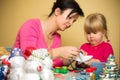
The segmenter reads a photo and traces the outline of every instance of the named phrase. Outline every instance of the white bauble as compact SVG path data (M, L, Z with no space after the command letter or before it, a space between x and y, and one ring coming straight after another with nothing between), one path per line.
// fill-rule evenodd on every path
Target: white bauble
M20 80L40 80L40 78L39 74L33 73L26 73L28 74L24 74L24 77Z
M54 76L52 71L50 69L46 68L44 68L41 73L41 76L42 80L54 80Z
M24 74L24 70L21 68L16 68L11 70L10 71L10 72L7 77L8 77L8 80L21 80L23 78Z
M10 60L9 60L11 64L10 68L23 68L24 64L25 64L25 60L24 57L19 56L15 56L15 57L10 58Z
M25 64L24 69L27 73L39 73L42 69L43 63L42 65L39 61L31 60L27 60Z
M41 73L41 76L43 80L54 80L54 75L51 69L52 69L52 61L49 56L47 57L43 60L44 66L44 67Z
M24 68L25 74L22 80L40 80L41 76L40 78L42 67L43 67L43 63L42 65L39 61L35 60L27 60L25 65Z
M25 64L25 60L24 57L20 56L15 56L9 59L10 64L11 62L10 69L10 73L8 75L8 80L22 80L20 79L24 76L24 72L23 68Z

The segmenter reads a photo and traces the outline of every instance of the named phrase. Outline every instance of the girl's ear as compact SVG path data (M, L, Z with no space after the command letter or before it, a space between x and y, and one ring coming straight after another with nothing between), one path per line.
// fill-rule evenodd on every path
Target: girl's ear
M108 33L104 30L102 33L105 35Z
M61 14L61 9L60 8L56 8L54 13L55 15L56 16Z
M106 33L104 32L101 33L103 34L101 35L106 36Z

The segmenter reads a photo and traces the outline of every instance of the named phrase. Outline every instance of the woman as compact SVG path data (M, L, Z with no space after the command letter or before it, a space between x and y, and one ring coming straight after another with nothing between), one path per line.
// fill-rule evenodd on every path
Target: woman
M48 20L43 20L45 21L38 19L31 19L24 23L20 29L16 38L16 40L14 46L15 47L17 47L21 49L23 54L27 46L32 46L38 49L40 48L44 48L48 49L49 52L51 56L54 61L54 65L57 66L61 66L65 64L67 62L62 60L69 59L70 59L77 56L79 53L79 49L75 48L77 47L70 46L60 47L61 45L61 37L59 33L56 31L63 31L67 29L77 20L79 16L84 16L84 14L82 10L79 6L78 3L74 0L56 0L56 1L53 6L52 10L47 19Z

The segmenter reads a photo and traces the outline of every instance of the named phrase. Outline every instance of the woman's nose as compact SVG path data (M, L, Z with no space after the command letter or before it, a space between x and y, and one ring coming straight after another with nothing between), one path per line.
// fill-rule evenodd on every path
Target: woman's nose
M73 20L69 20L68 23L70 27L73 23Z

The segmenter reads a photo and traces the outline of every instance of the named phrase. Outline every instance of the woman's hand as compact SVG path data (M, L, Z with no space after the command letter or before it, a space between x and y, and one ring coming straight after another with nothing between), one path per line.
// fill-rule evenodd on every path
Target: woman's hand
M79 55L80 50L78 48L71 46L64 46L66 47L61 47L53 49L50 51L50 54L53 60L54 59L60 57L61 58L70 59L74 58Z
M88 53L82 49L79 50L81 51L83 55L87 56Z

